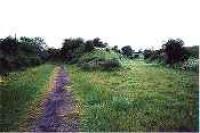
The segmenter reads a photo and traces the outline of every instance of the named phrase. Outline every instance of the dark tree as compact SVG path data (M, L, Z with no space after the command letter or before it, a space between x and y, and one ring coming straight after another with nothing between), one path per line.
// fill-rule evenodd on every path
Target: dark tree
M47 50L48 54L48 60L56 61L61 59L61 56L60 49L50 48Z
M186 53L188 55L185 55L189 58L190 57L195 58L199 58L199 46L194 46L190 47L185 47Z
M145 49L144 52L144 59L147 59L151 57L153 52L152 51L152 50Z
M68 51L74 52L75 49L79 47L80 47L80 45L84 43L83 39L79 38L75 39L70 39L72 38L68 39L65 39L63 43L62 51L65 52L70 52Z
M122 54L128 57L131 57L133 53L133 51L131 47L131 46L128 45L123 47L122 47L121 51L122 49Z
M174 40L176 39L172 39L168 40L165 44L164 43L162 47L166 57L166 63L168 64L172 64L186 60L185 59L185 54L184 56L185 51L184 46L183 48L184 42L182 40L178 39Z
M68 39L65 39L63 43L63 45L61 49L61 54L64 59L70 60L75 57L80 55L84 50L84 40L81 38L70 39L72 38Z
M6 54L13 54L11 55L15 54L18 48L17 47L19 42L14 38L13 38L10 36L4 39L0 39L0 50L4 52Z
M94 43L92 41L88 40L87 42L86 40L85 47L85 52L89 52L93 50L94 48L95 50Z
M13 38L9 36L9 37L2 39L0 39L0 67L1 71L0 73L4 73L12 70L24 68L30 66L37 65L41 63L42 59L47 58L47 52L44 47L45 45L45 43L43 39L39 37L35 38L21 37L20 39L14 38Z
M94 38L93 41L93 43L95 47L105 48L107 45L107 43L103 43L100 39L101 38L96 37L98 38Z
M118 53L120 53L120 50L119 50L117 45L116 45L112 47L112 50Z

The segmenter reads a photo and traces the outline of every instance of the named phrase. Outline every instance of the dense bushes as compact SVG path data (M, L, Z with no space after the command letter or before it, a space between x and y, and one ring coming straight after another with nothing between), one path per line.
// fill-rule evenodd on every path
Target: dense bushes
M122 54L125 55L125 56L130 58L131 56L132 58L133 51L131 47L131 46L128 45L123 47L122 47L121 51L122 49Z
M11 71L17 69L22 69L29 66L32 66L41 64L47 57L48 56L44 48L45 43L44 40L38 37L34 38L23 37L19 38L21 39L13 38L9 36L0 40L0 74L4 74L9 71Z
M198 72L199 70L199 59L194 58L190 58L186 61L185 61L181 67L182 67L182 69L186 70L190 70Z
M96 48L105 48L107 45L108 44L103 42L98 38L94 38L93 40L89 40L85 41L81 38L68 38L70 39L65 39L63 43L63 45L61 49L61 55L64 61L65 60L69 61L73 60L78 60L74 58L79 58L85 53L90 52ZM71 61L73 62L75 61Z
M166 42L166 43L162 45L162 49L156 50L144 50L144 59L148 60L149 61L156 61L161 62L169 66L179 68L198 71L198 63L197 63L199 52L199 48L198 46L188 47L184 47L184 43L182 40L178 39L174 40L175 39L171 39Z
M111 60L106 60L101 63L100 65L106 70L114 68L120 67L121 65L119 61L120 60L114 59L109 59Z
M81 64L79 64L80 67L86 70L91 70L98 69L109 70L120 67L121 65L119 61L120 60L110 59L108 60L94 60L87 62L85 62Z
M79 66L84 69L91 70L96 69L100 69L109 70L120 67L121 65L119 57L119 53L117 53L113 51L98 50L94 50L89 53L84 54L79 60L78 62L78 66Z
M175 39L172 39L168 40L164 45L163 43L163 47L162 45L163 49L166 59L165 59L167 64L174 64L176 63L185 61L188 58L185 55L186 51L185 53L185 48L183 47L184 43L182 40L178 39L174 40Z

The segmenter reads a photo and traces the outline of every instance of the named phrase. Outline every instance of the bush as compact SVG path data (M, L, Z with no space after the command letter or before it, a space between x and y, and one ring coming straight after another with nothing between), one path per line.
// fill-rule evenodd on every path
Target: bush
M120 67L121 65L119 61L120 60L114 59L107 60L99 59L100 60L96 59L95 60L91 60L93 61L79 63L79 66L84 69L87 70L101 69L105 70L109 70Z
M46 59L47 54L43 46L45 44L44 40L38 37L34 38L22 37L20 39L9 37L1 39L0 40L0 65L1 71L0 69L0 74L4 74L9 72L10 71L20 69L24 69L25 67L38 65L42 63L42 59Z
M119 67L121 66L120 62L116 59L112 59L110 60L106 60L101 63L102 68L106 70L107 70Z
M190 47L185 47L185 49L188 55L186 56L193 58L199 58L199 46L194 46Z
M193 58L189 58L188 60L183 63L182 68L182 69L186 70L190 70L194 71L199 72L199 59Z
M135 53L134 58L139 58L139 56L140 55L136 54Z
M169 40L164 44L163 44L162 48L163 46L163 50L166 56L166 63L172 65L176 63L181 62L185 60L186 60L185 51L186 53L186 51L183 46L184 44L185 43L181 40L179 39L173 40L175 39L171 39Z
M151 51L153 50L146 50L148 49L144 50L144 59L147 59L151 57L153 52Z

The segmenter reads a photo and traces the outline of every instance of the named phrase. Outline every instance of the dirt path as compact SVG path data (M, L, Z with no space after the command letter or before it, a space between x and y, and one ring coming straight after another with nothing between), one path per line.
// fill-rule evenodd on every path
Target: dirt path
M61 67L55 79L52 91L49 95L48 99L44 102L42 106L43 109L41 117L37 120L32 123L31 131L34 132L78 132L79 130L79 120L77 116L73 114L74 107L74 103L73 98L71 92L67 90L64 86L69 83L69 78L67 74L65 72L63 67Z

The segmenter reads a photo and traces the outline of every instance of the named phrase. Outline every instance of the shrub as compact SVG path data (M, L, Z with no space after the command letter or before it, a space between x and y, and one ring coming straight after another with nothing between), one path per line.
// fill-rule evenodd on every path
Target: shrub
M199 72L199 59L193 58L189 58L188 60L183 63L182 68L182 69L195 71L198 72Z
M104 49L108 52L110 52L110 49L108 48Z
M139 58L139 56L140 55L136 54L135 53L134 58Z
M85 46L85 52L89 52L93 50L94 49L95 49L94 45L92 41L86 41Z
M183 46L184 44L185 43L181 40L179 39L173 40L175 39L171 39L169 40L164 44L163 44L162 48L163 46L163 50L166 56L166 63L171 65L176 63L181 62L185 60L186 60L185 54L185 50Z
M151 57L153 52L151 51L153 50L146 50L148 49L144 50L144 59L147 59Z
M199 46L194 46L190 47L185 47L185 49L188 55L186 56L193 58L199 58Z
M119 67L121 66L120 62L116 59L112 59L110 60L106 60L101 63L102 68L106 70Z
M131 57L133 53L133 51L131 47L132 46L126 45L128 46L125 46L121 49L123 54L124 55L128 57Z

